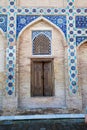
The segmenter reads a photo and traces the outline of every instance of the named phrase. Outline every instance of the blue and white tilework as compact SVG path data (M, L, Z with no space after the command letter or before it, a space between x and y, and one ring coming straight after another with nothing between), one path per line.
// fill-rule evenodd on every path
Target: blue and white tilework
M17 26L16 30L17 28L16 32L17 38L19 33L26 25L27 25L31 22L35 20L35 19L39 17L40 16L35 15L37 16L23 15L18 15L17 18ZM57 25L64 33L66 38L66 16L62 15L58 16L52 16L48 15L50 16L46 15L47 16L43 16L54 24Z
M12 95L15 94L15 69L16 55L15 41L16 39L16 5L15 7L16 1L14 0L9 0L9 6L7 8L8 17L7 32L8 46L7 50L6 51L6 63L7 75L6 86L6 90L8 94L8 95Z
M30 7L31 8L27 8L21 7L23 8L18 8L17 11L18 16L19 15L23 14L24 15L41 15L39 16L44 15L66 15L66 9L64 8L38 8L40 7L36 8Z
M76 44L77 46L82 43L82 42L87 41L87 36L77 36L76 39Z
M16 0L8 0L9 4L9 6L7 7L0 7L0 27L6 35L7 33L8 46L6 52L6 62L7 74L6 87L6 91L8 94L9 95L13 95L15 92L15 76L16 58L16 49L15 44L18 36L21 31L31 22L42 16L60 28L61 30L65 35L68 46L68 59L69 75L69 79L70 83L69 87L70 93L76 94L78 90L78 80L77 73L78 75L77 67L76 48L76 46L80 45L82 42L87 40L87 8L75 8L74 5L74 1L76 0L67 0L67 7L65 8L36 8L30 7L32 8L18 7L16 5Z
M4 32L6 33L7 31L7 15L0 15L0 27L3 31Z
M14 0L9 0L8 13L8 24L7 28L8 34L7 32L8 38L7 36L8 40L8 45L9 45L14 42L15 42L16 38L16 34L15 36L16 32L15 29L16 31L16 6L15 8L16 1Z
M75 8L73 4L74 4L74 0L68 0L67 15L67 39L69 48L68 49L68 64L69 72L70 80L69 78L70 84L69 88L70 92L71 93L75 94L77 92L78 88L78 84L77 71L77 67L76 52L76 44L75 39L76 41L75 36L75 21L74 17L75 13Z
M23 28L33 21L39 17L40 16L36 16L24 15L18 15L16 21L17 19L17 23L16 27L17 25L16 30L16 37L18 37L18 35Z
M76 28L87 28L87 16L76 16L75 20L76 24Z
M56 16L58 15L54 16L50 16L46 15L47 16L43 16L46 18L54 24L57 25L64 33L66 38L66 35L67 31L66 33L67 29L66 31L67 26L66 21L66 16L64 15L60 15Z
M7 78L6 82L7 86L6 84L6 90L9 95L12 95L15 89L15 69L16 65L15 67L16 62L15 64L16 60L16 50L15 46L8 46L10 47L6 49L6 54L7 58L6 62L7 74Z

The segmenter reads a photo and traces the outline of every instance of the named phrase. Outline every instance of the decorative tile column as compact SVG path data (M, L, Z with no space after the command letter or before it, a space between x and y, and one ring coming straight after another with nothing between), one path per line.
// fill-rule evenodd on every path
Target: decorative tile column
M76 37L75 33L76 35L75 20L75 15L76 11L74 5L74 0L67 0L68 4L67 9L67 33L68 49L68 63L69 79L69 92L68 90L66 96L67 102L66 100L68 108L71 108L80 109L81 111L82 107L82 101L81 92L78 87L78 76L77 63L77 59L76 44Z
M8 95L15 95L15 74L16 60L16 45L15 47L16 41L16 0L9 0L8 13L8 19L7 32L8 46L8 47L6 51L6 63L7 67L6 65L7 69L7 84L6 88Z
M8 0L9 4L7 8L7 17L8 15L7 24L7 42L6 57L6 96L4 96L3 101L3 109L11 111L14 111L17 107L17 98L15 88L15 82L16 76L15 78L16 62L16 0Z

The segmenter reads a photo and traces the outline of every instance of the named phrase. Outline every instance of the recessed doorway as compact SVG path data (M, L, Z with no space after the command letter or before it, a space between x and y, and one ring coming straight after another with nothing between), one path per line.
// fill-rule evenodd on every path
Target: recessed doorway
M31 81L32 79L31 84L32 82L31 87L31 96L52 96L53 94L53 60L48 60L46 59L42 60L44 59L39 59L37 60L32 60L32 64L31 69L32 73L31 71Z

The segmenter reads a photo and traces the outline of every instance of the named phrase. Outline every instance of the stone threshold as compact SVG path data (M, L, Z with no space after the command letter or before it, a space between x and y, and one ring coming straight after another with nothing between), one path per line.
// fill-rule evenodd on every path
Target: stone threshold
M84 118L85 120L85 115L87 114L43 114L45 115L41 114L39 115L19 115L15 116L17 115L13 116L0 116L0 121L11 120L31 120L35 119L36 120L41 119L39 120L44 119L79 119Z

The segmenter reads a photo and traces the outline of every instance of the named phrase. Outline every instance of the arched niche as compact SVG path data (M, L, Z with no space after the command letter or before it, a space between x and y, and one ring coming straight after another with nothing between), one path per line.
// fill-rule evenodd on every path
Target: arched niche
M65 95L66 84L67 80L65 74L68 75L67 72L67 45L65 40L64 35L60 29L43 18L37 20L28 26L21 32L19 36L17 45L18 45L17 49L17 53L18 57L17 56L18 72L18 95L19 99L18 104L20 108L26 108L24 109L31 108L49 108L47 107L58 108L63 107L67 104L64 103L66 102ZM53 96L49 97L31 97L31 80L32 74L31 76L32 59L42 60L43 59L53 59L53 70L54 70L52 79L54 84L54 92ZM49 30L52 32L51 51L51 55L33 55L32 50L32 31L36 31L34 30L44 31Z
M76 8L87 7L87 0L82 0L84 1L80 0L75 0L74 5Z
M77 47L77 61L78 65L77 63L78 67L78 75L79 89L81 90L82 98L82 104L83 110L86 110L87 104L87 41L83 42L82 44L79 44L81 45Z
M59 1L55 0L54 1L52 0L46 0L42 1L38 0L34 1L36 0L30 0L26 2L23 1L25 0L17 0L17 6L28 7L59 7L63 8L66 7L67 4L67 0L57 0Z
M6 59L5 55L5 51L6 45L5 47L6 43L6 39L2 30L0 30L0 111L2 108L3 102L3 98L5 90L5 59Z

